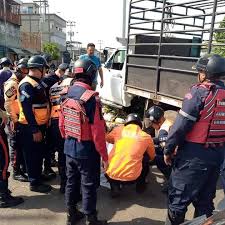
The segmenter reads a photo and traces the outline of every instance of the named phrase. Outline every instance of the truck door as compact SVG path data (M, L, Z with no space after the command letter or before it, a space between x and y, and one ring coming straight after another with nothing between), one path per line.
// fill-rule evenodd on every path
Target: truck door
M99 88L98 90L100 93L102 99L110 102L115 103L119 105L123 105L122 91L123 91L124 76L125 72L124 71L124 67L126 52L125 50L117 50L110 58L105 65L104 70L103 68L104 74L104 86L101 91Z

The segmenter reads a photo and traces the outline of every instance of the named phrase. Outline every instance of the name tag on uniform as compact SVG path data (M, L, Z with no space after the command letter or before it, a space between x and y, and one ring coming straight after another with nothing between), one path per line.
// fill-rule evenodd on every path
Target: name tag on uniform
M9 88L5 93L8 98L10 98L17 93L16 89L13 85L13 87Z

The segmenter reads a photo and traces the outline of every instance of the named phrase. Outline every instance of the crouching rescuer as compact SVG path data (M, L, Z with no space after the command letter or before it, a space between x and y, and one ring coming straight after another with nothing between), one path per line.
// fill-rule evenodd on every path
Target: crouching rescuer
M111 193L112 197L118 197L120 190L120 185L123 184L136 183L136 191L139 193L144 191L146 187L146 178L149 172L149 159L153 160L155 157L155 150L153 141L150 135L142 131L142 124L141 120L137 114L129 114L126 119L124 126L119 126L113 129L107 136L107 142L115 145L109 155L109 167L106 173L106 177L108 178L111 188Z
M68 211L67 218L67 225L74 225L86 215L86 224L91 225L104 225L108 223L97 219L97 212L96 207L97 195L96 191L99 183L99 171L100 165L99 154L102 158L104 170L106 170L108 166L108 159L106 147L105 132L105 123L101 111L101 103L97 93L92 90L91 86L95 78L96 72L96 67L91 60L79 60L75 62L75 83L68 89L67 99L61 104L61 111L59 119L59 126L61 134L65 138L64 151L66 155L66 165L67 181L65 193L66 206ZM80 200L80 180L81 179L82 198L83 214L77 208L77 204Z

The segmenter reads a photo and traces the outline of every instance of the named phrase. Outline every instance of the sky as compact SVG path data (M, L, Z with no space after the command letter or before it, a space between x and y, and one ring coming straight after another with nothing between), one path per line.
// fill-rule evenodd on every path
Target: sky
M107 47L116 47L120 44L116 41L116 37L122 37L122 30L123 20L122 22L123 14L123 0L48 0L50 8L50 13L56 13L64 19L68 21L76 21L76 26L74 29L75 35L73 40L82 42L84 47L87 43L91 42L95 43L97 48L100 49L99 40L103 40L102 48ZM25 2L32 2L32 0L22 0ZM178 2L181 0L173 0L173 2ZM129 0L126 1L129 2Z
M90 42L94 42L97 48L99 48L98 40L103 40L102 46L117 47L115 46L119 44L116 41L116 37L121 37L122 33L122 26L123 0L49 0L50 12L56 13L64 19L69 20L76 21L76 26L74 31L79 33L75 33L74 41L81 41L85 45Z

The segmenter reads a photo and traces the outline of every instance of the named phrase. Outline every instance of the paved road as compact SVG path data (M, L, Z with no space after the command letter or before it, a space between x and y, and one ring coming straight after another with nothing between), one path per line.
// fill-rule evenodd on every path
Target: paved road
M109 197L108 189L101 187L98 194L99 198L98 205L99 215L109 220L111 225L163 225L165 220L166 212L166 199L165 195L161 193L161 189L160 184L163 182L162 175L154 168L149 178L149 184L148 189L144 194L140 195L136 194L133 186L126 187L123 191L123 196L118 199L114 200ZM0 225L64 225L66 220L64 204L64 198L59 192L58 179L52 182L54 189L50 194L38 194L30 192L27 184L13 181L10 178L10 188L13 192L14 195L19 195L25 198L25 203L17 208L9 209L0 209ZM223 197L222 189L218 188L216 201L216 205ZM187 215L187 219L191 218L193 214L193 210L191 207ZM85 224L82 221L80 225Z

